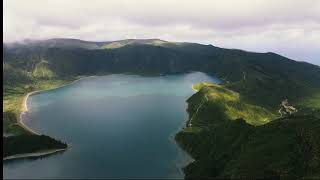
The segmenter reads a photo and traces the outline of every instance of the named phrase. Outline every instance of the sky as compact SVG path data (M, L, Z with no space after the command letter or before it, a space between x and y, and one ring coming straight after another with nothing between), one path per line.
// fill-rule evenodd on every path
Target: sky
M4 42L11 42L29 39L72 38L93 41L106 41L133 38L141 39L152 38L157 38L169 41L188 42L194 42L228 48L232 48L258 52L274 52L295 60L309 62L320 66L320 0L88 0L84 1L80 0L4 0L3 33Z

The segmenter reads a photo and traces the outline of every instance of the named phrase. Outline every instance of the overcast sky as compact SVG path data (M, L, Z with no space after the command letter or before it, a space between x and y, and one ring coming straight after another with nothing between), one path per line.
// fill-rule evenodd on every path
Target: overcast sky
M100 41L117 40L131 38L158 38L170 41L176 41L195 42L229 48L234 48L262 52L275 52L296 60L305 61L320 65L320 0L4 0L4 42L9 42L27 39L70 38L77 38L85 40Z

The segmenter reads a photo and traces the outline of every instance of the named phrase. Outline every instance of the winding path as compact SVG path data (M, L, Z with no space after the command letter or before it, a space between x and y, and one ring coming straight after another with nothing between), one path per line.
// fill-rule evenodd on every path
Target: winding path
M189 122L188 127L191 127L192 125L192 121L194 117L195 117L199 110L203 105L205 102L206 101L208 101L209 100L207 96L208 95L203 96L206 98L202 100L201 103L196 110L196 111L191 118Z

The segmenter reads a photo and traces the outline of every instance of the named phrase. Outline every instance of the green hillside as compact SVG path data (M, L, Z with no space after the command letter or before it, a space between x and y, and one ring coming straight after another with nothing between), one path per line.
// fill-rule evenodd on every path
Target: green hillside
M50 137L43 135L37 136L39 135L21 135L17 136L3 137L3 157L11 156L11 155L27 153L39 152L43 152L44 150L57 149L65 149L67 148L67 144L53 139Z
M4 43L3 66L4 84L3 116L4 132L16 134L23 134L27 133L17 124L23 98L28 92L52 88L65 84L81 76L116 73L150 74L154 75L200 71L216 76L223 80L223 85L218 85L200 82L192 87L199 91L188 99L188 107L189 119L184 129L176 135L176 139L180 146L188 152L195 160L184 169L187 178L252 178L275 177L304 178L319 177L319 146L320 72L320 67L312 64L292 60L274 53L258 53L232 49L226 49L213 46L194 43L178 42L170 42L157 39L133 39L105 42L92 42L73 39L50 39L41 41L26 41L22 43ZM292 114L280 115L279 112L286 112L291 107L298 111Z
M34 72L38 75L65 77L84 75L90 75L100 73L121 73L126 72L138 74L157 74L180 73L192 71L200 71L212 74L224 80L228 87L242 94L244 98L254 104L266 106L269 109L276 109L279 103L284 99L288 99L292 102L299 102L304 101L304 96L312 96L320 91L320 70L319 66L314 65L303 62L297 62L273 53L257 53L238 50L221 48L210 45L204 45L193 43L183 43L169 42L155 39L139 40L125 40L109 42L91 42L72 39L52 39L50 40L20 44L5 44L3 61L7 64L14 68L18 68L30 73ZM120 47L102 48L109 45L113 46L113 44L120 44Z
M54 149L65 148L66 144L60 142L50 137L43 135L39 136L33 134L21 126L19 122L21 113L23 110L23 101L25 96L32 91L52 89L58 87L74 80L74 78L55 78L46 68L46 63L37 65L33 73L18 68L14 68L9 64L3 63L3 102L3 131L4 135L15 135L3 138L4 143L3 156L4 157L21 153L28 153Z
M299 111L293 114L281 117L275 112L269 111L262 107L248 103L241 95L222 86L209 83L201 83L193 86L199 91L187 100L188 104L189 120L186 127L176 135L176 139L179 145L189 153L196 160L183 169L187 178L302 178L319 177L320 169L320 154L319 150L320 146L320 106L312 110L299 109Z
M201 83L193 85L193 89L198 89L199 91L196 96L189 99L188 102L190 105L188 108L188 112L192 115L191 119L195 122L191 125L198 126L205 125L209 122L216 119L230 119L232 120L242 118L248 123L252 125L261 125L269 122L277 116L275 113L268 110L262 107L246 103L242 100L240 94L236 92L227 89L222 86L210 83ZM216 109L213 113L212 109ZM207 115L204 117L200 115Z
M51 70L50 65L47 61L43 60L41 61L35 65L35 67L32 73L33 76L39 78L49 78L47 79L54 78L56 76L54 72Z

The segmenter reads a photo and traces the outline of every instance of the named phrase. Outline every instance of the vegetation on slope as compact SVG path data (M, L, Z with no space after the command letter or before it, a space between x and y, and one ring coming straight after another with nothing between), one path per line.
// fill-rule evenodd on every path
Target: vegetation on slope
M39 135L21 135L17 136L3 137L3 157L5 157L17 154L31 153L54 149L63 149L67 148L67 144L56 140L51 138L51 137L43 135L37 136Z
M37 78L48 78L46 79L54 78L56 76L54 72L50 69L50 65L48 61L43 60L36 64L36 65L32 73L33 76Z
M199 83L194 85L193 84L193 89L199 90L197 98L189 99L187 102L191 104L188 108L189 113L192 114L192 119L200 119L194 121L199 123L203 121L207 122L211 119L215 119L214 116L216 116L220 119L228 119L232 120L242 118L248 123L252 125L260 125L264 124L268 122L272 119L276 117L276 115L270 111L262 107L246 103L241 100L239 93L225 88L219 85L211 83ZM209 111L214 108L219 110L216 112L211 112ZM205 114L209 117L202 117L201 114ZM198 109L200 103L200 106L202 102L202 108ZM192 104L196 104L198 106L192 106ZM198 110L197 114L193 113Z
M193 87L200 90L190 98L188 100L189 121L197 113L191 126L185 128L176 135L176 139L179 145L189 153L196 160L183 169L187 178L272 178L287 177L291 178L314 177L319 177L320 161L320 140L320 108L312 113L304 111L300 111L294 114L280 118L276 118L276 115L261 107L249 104L243 100L239 94L222 86L206 83L201 83ZM209 100L198 111L194 110L201 105L201 100L207 96ZM262 120L268 117L269 124Z
M320 107L320 91L317 91L319 92L309 95L311 96L307 96L297 105L301 106L308 107L306 108L316 109Z
M28 81L19 83L9 82L4 81L3 94L3 132L10 134L28 134L28 132L21 128L18 122L21 113L23 109L23 100L26 95L30 92L38 90L46 90L55 88L67 83L73 79L34 79L30 78Z
M193 43L184 43L168 42L156 39L142 40L125 40L110 42L91 42L72 39L52 39L43 41L33 41L15 44L4 44L4 53L3 57L4 65L4 90L10 93L17 94L17 99L7 95L7 104L15 103L18 105L28 86L41 79L45 82L50 82L52 78L57 79L63 79L83 75L90 75L100 73L121 73L125 72L149 74L161 74L194 71L200 71L212 74L224 80L225 85L221 86L206 84L200 84L194 87L200 90L188 100L190 119L185 129L177 134L176 138L180 145L189 152L196 161L185 168L186 177L277 177L281 176L298 177L306 177L319 176L317 155L319 131L320 66L294 61L273 53L256 53L239 50L221 48L210 45L204 45ZM281 102L287 99L299 110L295 114L277 119L277 111ZM5 120L15 116L17 111L4 111ZM33 90L37 88L32 85Z
M212 74L224 80L227 84L228 88L240 93L246 102L264 107L270 110L276 110L280 102L286 99L293 103L298 103L304 101L300 97L311 96L319 92L320 86L320 70L319 66L301 62L294 61L279 55L272 53L260 53L248 52L240 50L219 48L211 45L204 45L193 43L183 43L169 42L156 39L132 39L109 42L91 42L72 39L51 39L43 41L35 41L18 44L5 44L4 53L4 62L8 64L14 68L21 69L27 72L34 72L36 65L45 60L45 72L49 72L59 77L63 77L83 75L90 75L100 73L122 73L124 72L150 74L160 74L175 73L193 71L200 71ZM112 46L115 44L120 44L120 46L105 49L104 46Z
M65 144L51 138L47 136L42 135L40 136L36 135L32 135L29 131L21 127L19 123L18 123L20 115L23 110L23 100L25 96L29 93L33 91L40 90L46 90L58 87L67 83L75 79L73 78L61 79L56 79L51 76L43 76L37 77L32 74L19 69L12 68L10 65L4 64L3 72L4 76L3 87L3 130L4 134L11 136L5 137L2 139L4 140L3 157L21 153L29 153L42 150L58 149L65 148Z

